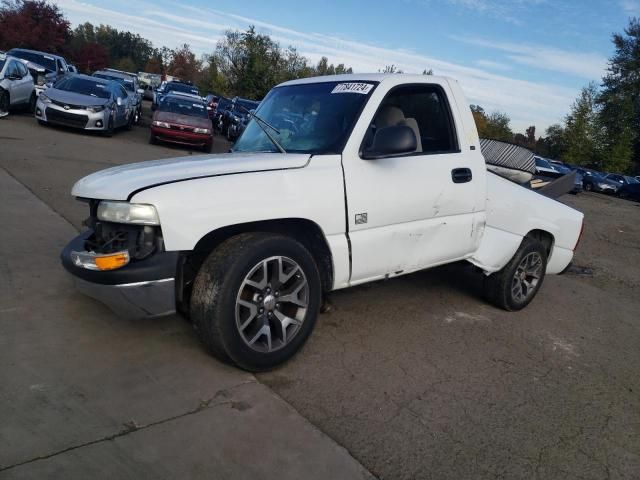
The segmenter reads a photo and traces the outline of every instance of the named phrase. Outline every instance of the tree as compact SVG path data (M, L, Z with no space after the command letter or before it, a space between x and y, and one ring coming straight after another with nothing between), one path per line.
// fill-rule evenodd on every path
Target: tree
M387 65L381 70L379 70L380 73L391 74L396 73L400 74L405 72L399 69L393 64L389 65Z
M607 167L603 165L602 150L602 137L598 118L599 110L596 101L598 91L595 83L591 83L583 88L579 97L574 102L565 120L565 126L564 136L566 148L562 159L569 163L579 165L589 165L599 168Z
M562 158L566 149L565 131L563 126L559 124L553 124L547 128L544 139L542 140L545 145L546 153L542 155L553 159L558 159Z
M622 172L634 170L640 173L640 74L640 19L632 18L623 34L613 34L613 41L615 48L615 52L609 63L608 71L603 80L602 90L597 100L600 110L599 117L603 132L603 156L605 166L611 171L618 171Z
M168 66L167 73L184 80L195 80L200 71L202 66L200 62L187 44L183 44L179 49L172 51L171 59Z
M0 50L7 50L14 47L18 47L42 50L54 53L63 53L70 35L70 24L56 4L50 4L44 0L4 0L0 9Z
M78 69L82 72L90 74L109 65L109 58L106 49L100 45L92 42L83 44L74 56L75 63Z
M504 113L496 111L488 115L482 107L478 105L471 105L470 107L475 121L479 136L483 138L510 142L514 142L514 135L510 128L510 118Z

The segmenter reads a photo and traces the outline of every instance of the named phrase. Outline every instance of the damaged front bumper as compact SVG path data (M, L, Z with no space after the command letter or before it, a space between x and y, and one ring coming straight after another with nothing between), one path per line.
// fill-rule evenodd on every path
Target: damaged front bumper
M128 318L152 318L173 314L176 310L176 286L175 281L179 252L157 252L140 261L134 261L116 270L104 271L87 269L74 263L72 252L86 252L86 244L93 231L88 230L77 237L66 246L61 255L62 265L72 276L76 287L80 292L103 303L120 316Z

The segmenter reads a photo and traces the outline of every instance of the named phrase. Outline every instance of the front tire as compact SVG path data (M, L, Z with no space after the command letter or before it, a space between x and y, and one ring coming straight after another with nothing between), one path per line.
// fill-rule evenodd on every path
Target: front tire
M523 309L531 302L541 287L546 273L547 253L543 243L531 237L525 237L522 243L509 263L501 270L485 277L484 286L485 297L491 303L507 311L515 311Z
M0 89L0 118L8 115L10 106L10 101L9 94L6 90L2 89Z
M103 133L105 137L112 137L114 133L114 125L113 116L110 116L109 119L107 128Z
M37 97L35 92L32 92L29 102L29 107L28 105L29 113L35 113L37 100Z
M230 361L248 371L262 371L270 369L288 360L301 348L313 329L319 312L321 300L321 284L318 269L312 255L296 240L282 235L265 233L247 233L230 238L215 249L205 261L196 277L192 293L190 311L194 326L201 340L212 354L223 360Z

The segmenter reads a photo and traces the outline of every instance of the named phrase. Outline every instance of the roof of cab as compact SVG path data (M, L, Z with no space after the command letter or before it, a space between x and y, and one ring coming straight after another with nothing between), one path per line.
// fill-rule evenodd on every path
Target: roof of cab
M329 82L381 82L402 83L424 83L443 82L451 80L449 77L414 74L382 73L367 73L363 74L350 74L321 76L298 79L281 83L277 86L283 86Z

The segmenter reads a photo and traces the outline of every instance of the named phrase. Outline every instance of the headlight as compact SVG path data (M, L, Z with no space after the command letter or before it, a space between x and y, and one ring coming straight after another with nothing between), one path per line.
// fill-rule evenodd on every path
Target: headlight
M170 126L168 123L164 122L157 121L153 121L152 124L152 125L164 128L170 128Z
M136 204L127 202L103 201L98 206L97 215L98 219L107 222L131 224L144 225L158 225L160 224L156 209L153 205L143 204Z
M210 132L210 130L205 128L194 128L194 133L207 134L211 133Z
M42 102L46 104L51 103L51 99L43 93L42 92L39 96L39 98Z
M96 113L103 111L105 108L105 106L103 105L100 105L96 106L90 106L86 107L87 110L91 112Z
M598 183L598 186L601 188L610 188L610 185L609 185L605 183Z

